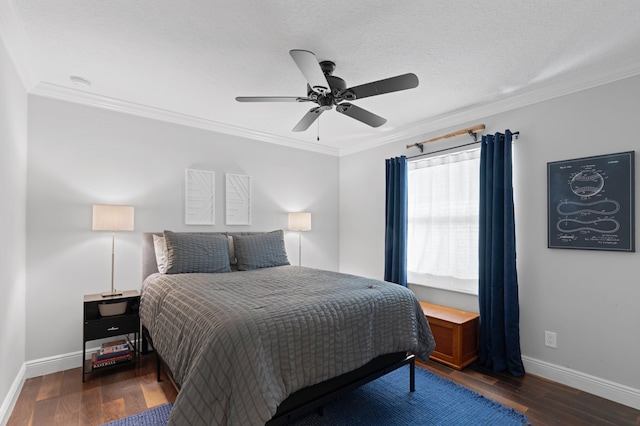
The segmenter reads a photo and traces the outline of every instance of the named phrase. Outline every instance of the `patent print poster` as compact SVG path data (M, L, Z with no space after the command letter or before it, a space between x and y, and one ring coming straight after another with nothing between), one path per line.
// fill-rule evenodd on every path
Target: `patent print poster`
M634 208L634 151L562 161L548 163L548 247L580 249L624 251L631 252L635 251Z

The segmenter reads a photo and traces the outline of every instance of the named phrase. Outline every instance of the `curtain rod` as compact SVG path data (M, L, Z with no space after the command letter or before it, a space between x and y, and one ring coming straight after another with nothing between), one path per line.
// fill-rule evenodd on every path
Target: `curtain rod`
M466 134L470 135L476 142L477 140L477 133L485 129L485 124L482 124L463 129L441 136L424 141L418 143L405 145L407 149L414 147L414 146L419 148L422 153L424 150L423 145L427 143L459 136Z
M426 153L423 153L408 157L406 158L411 159L421 157L451 150L459 148L476 144L481 142L481 140L475 140L469 143L460 145ZM514 139L518 139L520 131L512 132ZM416 146L417 145L422 149L422 145L417 144L413 144L407 146L407 148ZM430 141L426 141L421 143L426 143ZM474 134L474 140L476 138ZM420 150L423 152L423 149ZM453 136L448 136L451 137ZM445 137L440 137L443 138Z

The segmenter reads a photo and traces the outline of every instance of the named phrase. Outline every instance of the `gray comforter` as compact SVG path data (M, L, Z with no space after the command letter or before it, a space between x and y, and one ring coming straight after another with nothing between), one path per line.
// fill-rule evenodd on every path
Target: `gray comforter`
M169 418L169 425L262 425L274 415L279 404L293 392L360 367L379 355L395 352L409 351L426 360L435 346L429 326L413 293L402 286L355 276L294 266L281 266L250 271L213 274L150 275L142 285L141 322L150 332L155 348L167 364L181 388Z

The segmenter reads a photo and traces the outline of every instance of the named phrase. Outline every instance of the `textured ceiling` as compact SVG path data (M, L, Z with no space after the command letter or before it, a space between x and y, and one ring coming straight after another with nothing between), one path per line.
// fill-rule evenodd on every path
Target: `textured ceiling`
M0 32L30 93L61 98L189 124L267 141L340 154L445 128L451 120L478 116L525 104L640 73L640 1L548 0L403 1L314 1L108 0L0 0ZM353 86L405 73L414 72L421 82L417 88L354 101L353 103L389 120L384 126L374 129L334 111L328 111L305 133L290 131L314 103L237 103L235 96L306 96L306 81L289 55L289 49L305 49L314 52L319 60L331 59L337 66L335 74ZM90 86L73 85L69 76L79 76L92 82Z

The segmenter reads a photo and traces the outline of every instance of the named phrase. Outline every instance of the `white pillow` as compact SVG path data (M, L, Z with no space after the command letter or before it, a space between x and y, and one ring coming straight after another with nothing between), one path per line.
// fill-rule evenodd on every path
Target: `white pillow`
M235 251L233 241L233 239L231 235L228 236L229 254L230 263L231 265L235 265L237 264L237 260L235 256Z
M153 241L156 259L157 264L158 268L158 272L165 274L167 270L167 248L165 238L161 236L153 235Z

